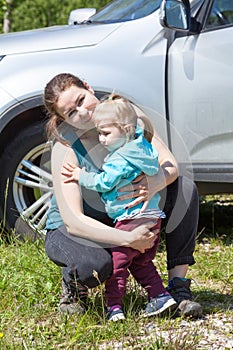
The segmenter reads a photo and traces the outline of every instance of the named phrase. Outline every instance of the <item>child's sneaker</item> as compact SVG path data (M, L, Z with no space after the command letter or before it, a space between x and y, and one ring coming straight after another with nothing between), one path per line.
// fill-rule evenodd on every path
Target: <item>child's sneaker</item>
M124 320L125 318L124 314L121 308L113 309L111 312L110 308L107 308L107 320L110 321L116 322L120 320Z
M150 299L150 300L147 304L145 310L145 314L144 312L143 317L148 317L156 315L161 315L168 311L172 311L177 305L176 301L169 295L167 294L161 294L156 297Z

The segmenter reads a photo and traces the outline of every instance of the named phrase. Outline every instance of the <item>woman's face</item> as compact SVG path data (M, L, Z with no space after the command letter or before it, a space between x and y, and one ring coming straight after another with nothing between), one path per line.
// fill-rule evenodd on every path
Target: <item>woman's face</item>
M73 85L61 93L58 99L56 106L56 110L59 115L69 124L79 129L87 130L93 128L92 115L97 104L99 104L99 100L95 96L93 90L88 86L88 90Z

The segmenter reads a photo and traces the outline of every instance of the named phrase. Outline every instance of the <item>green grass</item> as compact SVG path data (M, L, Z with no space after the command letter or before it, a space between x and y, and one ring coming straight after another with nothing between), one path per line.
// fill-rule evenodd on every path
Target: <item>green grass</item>
M103 287L95 288L89 292L89 308L86 314L82 316L59 314L58 307L60 294L61 272L59 267L49 261L44 251L44 244L42 240L23 242L10 238L8 243L0 239L0 349L5 350L20 349L37 350L59 349L70 350L87 349L107 349L184 350L209 349L197 346L203 337L200 332L206 327L207 331L213 330L215 326L211 322L211 317L217 316L226 319L226 324L233 322L233 305L232 301L233 291L233 253L232 249L233 237L231 233L225 234L210 234L206 236L202 234L198 237L195 255L197 263L190 268L188 276L193 279L192 288L195 299L203 305L205 318L201 321L185 320L181 318L169 317L144 319L139 316L146 302L146 297L143 291L133 280L129 280L129 290L124 302L124 306L127 318L123 323L107 323L103 317L102 298ZM165 284L167 283L166 262L166 256L163 238L156 259L156 264ZM229 328L220 329L216 325L216 329L229 339L233 336Z

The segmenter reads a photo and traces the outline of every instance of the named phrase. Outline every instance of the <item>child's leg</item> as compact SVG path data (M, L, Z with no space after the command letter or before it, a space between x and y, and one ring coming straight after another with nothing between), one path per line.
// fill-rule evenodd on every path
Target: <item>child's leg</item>
M112 249L113 269L113 273L111 277L106 281L105 288L105 293L107 305L108 307L113 308L121 307L122 299L126 292L126 284L129 273L128 269L137 251L127 247L117 247Z
M132 274L139 284L146 290L148 294L148 298L150 299L158 295L163 293L168 294L164 286L161 278L157 271L155 266L153 260L156 254L160 238L160 233L158 233L153 248L149 249L144 253L137 256L135 256L129 269ZM158 220L157 224L154 226L152 230L160 230L161 220Z

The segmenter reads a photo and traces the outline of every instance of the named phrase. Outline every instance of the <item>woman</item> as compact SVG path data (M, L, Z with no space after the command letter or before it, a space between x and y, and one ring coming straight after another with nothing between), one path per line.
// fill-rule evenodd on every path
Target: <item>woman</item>
M79 188L78 184L74 182L66 183L64 177L61 173L64 162L69 162L90 169L100 169L107 152L98 142L98 135L93 125L92 118L93 111L99 102L90 86L71 74L59 74L52 79L45 88L44 101L49 117L47 126L48 136L56 139L52 151L52 171L55 195L48 216L45 248L50 259L63 268L63 294L60 305L60 309L70 311L84 309L85 305L76 302L78 296L81 302L85 300L87 287L93 287L110 276L112 271L111 258L108 247L114 245L125 245L143 252L152 246L155 238L154 234L150 230L154 223L141 226L125 235L121 230L111 227L111 223L105 213L103 205L97 193ZM201 306L192 300L190 289L190 280L184 278L190 265L195 263L193 256L198 215L198 196L194 184L186 178L177 178L178 174L176 160L157 134L152 141L153 146L158 150L161 170L155 177L139 177L131 187L124 188L124 193L119 196L119 200L132 197L137 198L130 204L133 206L140 202L150 199L156 192L161 191L162 197L166 194L164 210L167 216L166 221L166 244L168 257L167 262L169 273L169 291L179 305L179 310L183 315L196 316L201 315ZM183 206L183 215L177 222L178 212ZM188 196L191 200L185 205ZM128 190L134 193L125 194Z

